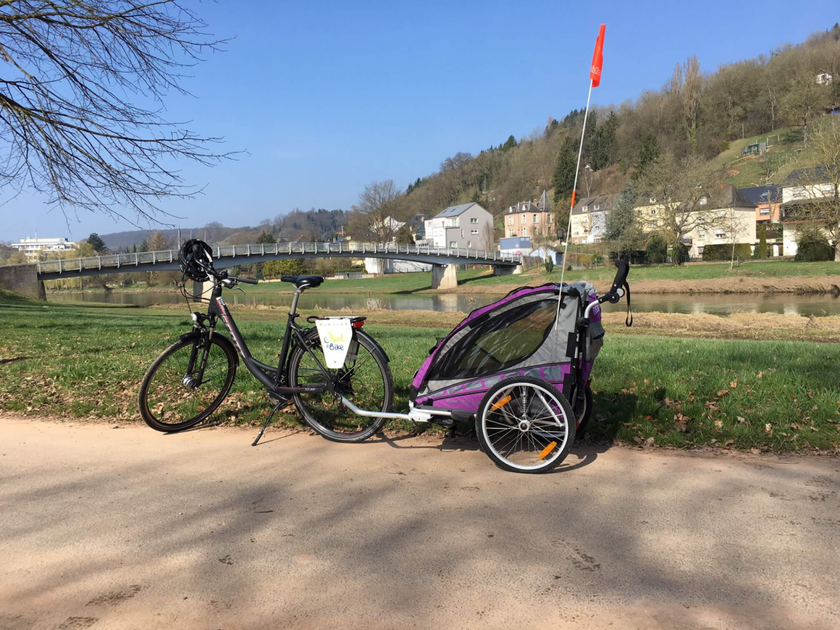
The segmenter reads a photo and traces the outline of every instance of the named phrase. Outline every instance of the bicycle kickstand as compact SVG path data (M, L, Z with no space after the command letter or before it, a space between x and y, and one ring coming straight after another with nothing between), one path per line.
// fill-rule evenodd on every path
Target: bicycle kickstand
M263 424L258 434L252 444L252 447L258 446L257 445L274 415L280 408L282 406L286 405L288 401L279 401L273 408L269 414L267 418Z

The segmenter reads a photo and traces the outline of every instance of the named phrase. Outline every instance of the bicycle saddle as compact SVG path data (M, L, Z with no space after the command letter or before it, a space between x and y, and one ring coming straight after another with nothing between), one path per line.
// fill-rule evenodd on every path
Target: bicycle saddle
M319 276L293 276L281 275L281 281L285 282L292 283L299 289L303 289L312 287L316 287L323 283L324 278Z

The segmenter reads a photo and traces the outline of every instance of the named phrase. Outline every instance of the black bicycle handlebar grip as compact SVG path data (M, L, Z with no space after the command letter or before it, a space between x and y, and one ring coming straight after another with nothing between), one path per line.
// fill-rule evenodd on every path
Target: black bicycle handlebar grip
M625 284L629 271L629 265L626 261L616 260L615 264L617 271L614 281L611 288L610 292L614 293Z
M258 279L249 277L240 277L239 276L238 281L242 283L253 284L258 284Z

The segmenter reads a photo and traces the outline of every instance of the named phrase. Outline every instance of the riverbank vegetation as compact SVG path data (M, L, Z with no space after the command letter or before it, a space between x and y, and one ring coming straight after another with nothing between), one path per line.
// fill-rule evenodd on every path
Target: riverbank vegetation
M835 450L840 442L840 384L834 373L824 367L840 362L840 345L808 342L704 339L647 335L653 328L628 334L611 314L607 320L608 337L594 372L596 414L590 439L676 446L682 448L702 446L780 451ZM181 309L97 307L46 304L0 296L0 309L7 331L0 344L0 410L30 415L101 419L110 422L137 421L136 397L140 379L154 357L189 327L189 319ZM459 315L439 314L423 318L416 314L373 314L366 327L389 353L396 389L395 408L406 409L409 381L437 338L446 333ZM284 318L278 309L235 309L235 315L255 355L270 362L278 351ZM268 411L267 397L242 367L230 397L216 417L217 422L240 424L257 423ZM285 414L280 422L294 425L297 421L294 412ZM396 424L391 429L404 431L410 427Z

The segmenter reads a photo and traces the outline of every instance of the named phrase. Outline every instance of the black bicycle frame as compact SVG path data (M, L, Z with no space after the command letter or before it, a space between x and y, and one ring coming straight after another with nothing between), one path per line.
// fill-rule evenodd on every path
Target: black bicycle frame
M330 375L308 346L304 334L308 331L299 326L295 321L298 316L296 312L300 290L296 290L293 297L284 334L279 360L276 368L259 361L252 356L222 297L222 283L218 283L213 289L207 314L209 325L207 330L207 340L211 339L219 316L230 334L236 348L249 372L270 392L282 396L299 393L319 393L332 388ZM291 387L286 384L287 359L294 343L303 348L313 359L325 377L325 384L306 387ZM203 371L209 350L209 344L206 344L202 359L199 375L203 375ZM196 347L189 365L193 366L197 351Z

